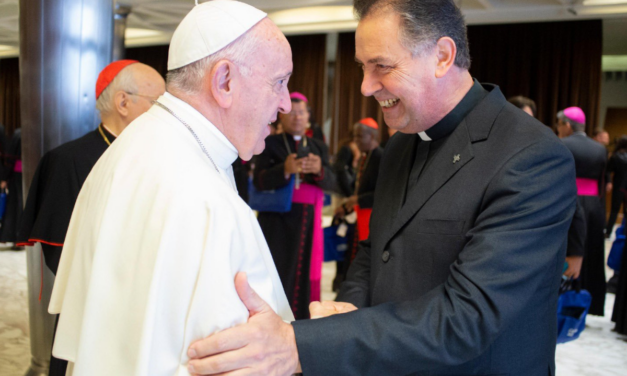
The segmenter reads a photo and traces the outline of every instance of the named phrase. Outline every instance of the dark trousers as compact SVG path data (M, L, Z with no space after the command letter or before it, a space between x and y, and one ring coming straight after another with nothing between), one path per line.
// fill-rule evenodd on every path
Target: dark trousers
M627 217L627 205L625 205L625 194L619 189L615 189L612 191L611 204L611 208L610 215L608 220L605 234L609 237L612 231L614 226L617 219L618 214L622 205L623 213L623 218Z

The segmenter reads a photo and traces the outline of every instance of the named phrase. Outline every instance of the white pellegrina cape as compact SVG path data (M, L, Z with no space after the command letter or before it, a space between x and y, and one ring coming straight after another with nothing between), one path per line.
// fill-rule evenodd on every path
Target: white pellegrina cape
M231 166L238 152L222 133L191 106L167 93L158 100L192 127L217 165L219 172L206 156L189 130L175 117L156 105L132 123L98 161L82 188L72 215L49 308L50 313L61 313L52 354L71 362L67 373L76 376L188 375L186 350L190 344L215 332L247 321L248 312L234 289L234 275L240 271L246 272L252 288L286 321L292 321L293 317L267 245L253 212L239 197L235 187Z

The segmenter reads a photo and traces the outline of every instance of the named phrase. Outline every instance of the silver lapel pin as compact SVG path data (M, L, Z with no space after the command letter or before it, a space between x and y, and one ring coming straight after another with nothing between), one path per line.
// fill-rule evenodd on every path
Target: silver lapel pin
M454 154L453 161L454 164L460 161L461 159L461 158L460 154L456 154L455 156Z

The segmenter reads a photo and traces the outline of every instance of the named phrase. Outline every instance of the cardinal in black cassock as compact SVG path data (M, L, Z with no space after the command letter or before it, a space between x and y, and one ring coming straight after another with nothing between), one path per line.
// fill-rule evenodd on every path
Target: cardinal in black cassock
M40 161L32 181L17 236L18 245L28 245L41 244L44 258L47 266L56 275L66 234L77 198L85 180L98 160L116 138L132 121L151 107L153 99L157 99L165 90L165 83L162 77L152 68L133 60L120 60L110 64L100 72L96 85L97 106L100 110L102 122L97 128L82 137L64 144L46 153ZM49 376L62 376L66 374L67 361L51 357ZM126 75L123 80L114 80L119 75ZM132 86L126 88L124 84Z

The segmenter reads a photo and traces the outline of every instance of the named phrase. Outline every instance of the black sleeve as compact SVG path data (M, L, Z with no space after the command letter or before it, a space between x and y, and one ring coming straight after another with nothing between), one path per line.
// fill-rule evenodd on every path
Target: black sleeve
M568 233L568 237L567 256L583 256L585 248L586 228L585 219L582 207L578 200L577 205Z
M344 197L348 197L352 195L354 191L354 174L351 172L352 168L353 154L348 146L343 146L337 153L333 168L336 175L338 192Z
M321 159L322 169L319 175L309 174L305 174L305 182L316 185L326 191L333 191L337 190L337 187L335 174L329 160L328 147L323 143L317 140L314 140L317 150L316 154L320 156Z
M259 155L256 158L255 168L253 178L253 185L259 190L270 190L280 188L286 186L289 181L289 175L286 179L284 171L284 158L279 157L277 153L277 146L272 143L267 139L268 144L265 150Z

